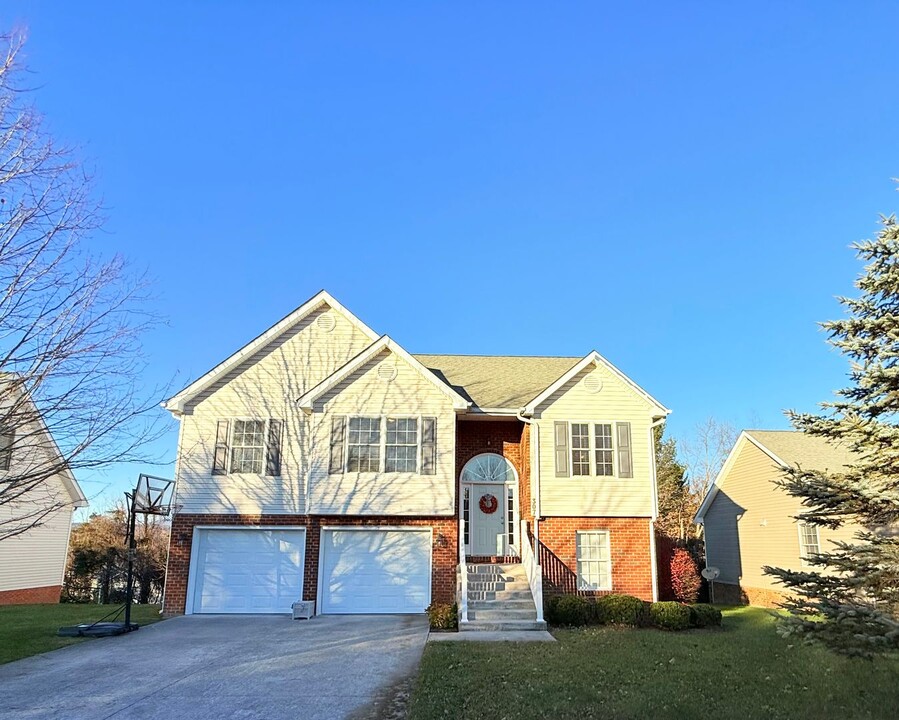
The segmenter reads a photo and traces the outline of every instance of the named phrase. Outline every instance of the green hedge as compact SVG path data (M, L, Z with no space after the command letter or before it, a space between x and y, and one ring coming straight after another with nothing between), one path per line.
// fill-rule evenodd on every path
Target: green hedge
M677 631L687 629L690 625L691 612L688 606L673 601L653 602L649 611L652 625L660 629Z
M592 625L613 625L633 627L653 626L660 629L678 631L692 627L701 628L720 626L722 618L720 611L710 605L704 604L687 605L676 602L664 602L648 603L632 596L619 594L613 594L590 598L574 595L550 595L544 599L544 616L549 625L576 627Z
M689 606L690 614L690 623L691 627L701 628L713 626L720 626L722 622L722 614L720 610L708 604L694 604Z
M638 627L647 625L649 619L647 603L635 597L621 594L611 594L598 597L595 602L595 619L600 624L608 624Z

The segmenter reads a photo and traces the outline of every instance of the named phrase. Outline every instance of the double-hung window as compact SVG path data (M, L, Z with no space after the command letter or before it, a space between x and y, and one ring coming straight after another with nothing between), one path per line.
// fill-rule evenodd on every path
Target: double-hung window
M265 453L265 432L266 422L262 420L235 420L231 444L231 454L230 473L262 473Z
M609 531L577 531L576 536L576 549L578 589L586 591L607 590L612 590L612 575Z
M803 568L811 566L809 559L811 555L816 554L820 552L820 545L819 530L818 526L806 523L799 523L800 550L800 557Z
M385 472L416 472L417 468L418 444L418 420L414 418L387 418L386 427Z
M576 476L587 476L591 474L590 469L590 449L589 426L587 423L571 423L571 430L572 466L572 474Z
M349 421L347 451L347 470L353 472L378 472L380 468L380 441L381 437L379 417L351 417Z
M594 427L595 451L595 467L597 476L610 476L614 475L613 455L612 424L596 424Z

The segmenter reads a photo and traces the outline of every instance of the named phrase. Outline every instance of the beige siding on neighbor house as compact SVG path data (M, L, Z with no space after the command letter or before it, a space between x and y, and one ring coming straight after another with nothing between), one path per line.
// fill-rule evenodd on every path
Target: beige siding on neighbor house
M801 569L799 530L793 516L801 511L800 502L775 485L773 481L780 477L780 471L774 460L750 441L742 438L733 461L725 475L719 478L719 491L705 514L704 529L708 564L720 568L720 581L760 589L783 590L782 586L762 572L764 565L794 569ZM846 527L836 531L819 528L821 550L832 547L828 542L836 539L851 540L854 529Z
M222 378L189 403L181 420L177 477L177 501L181 513L300 514L306 512L304 484L310 461L303 449L307 442L308 417L295 405L297 399L369 345L372 341L341 313L325 306L316 310ZM277 418L283 422L281 477L251 474L211 475L217 420L261 419ZM316 320L323 315L333 317L335 325L330 332L320 328Z
M64 507L42 520L40 525L20 535L5 539L0 544L0 591L61 585L65 567L70 527L73 511L72 507ZM69 496L59 479L51 478L40 491L25 496L17 507L10 504L0 505L0 523L15 517L23 517L20 507L68 502Z
M536 414L540 446L540 477L541 513L546 516L603 517L648 517L653 515L654 493L651 465L650 424L654 406L618 376L600 363L595 370L587 368L561 388L543 403ZM601 423L612 423L615 438L615 422L630 422L633 464L633 478L618 478L617 453L615 459L615 477L576 476L556 477L554 451L554 421ZM584 387L583 380L590 373L597 373L602 380L602 389L592 394ZM614 441L617 450L617 437Z
M455 455L455 415L452 400L415 368L393 352L385 349L317 400L311 417L313 442L310 453L308 510L310 514L369 515L454 515ZM357 473L329 474L330 434L334 415L340 416L405 417L437 417L437 472L433 476L414 473ZM396 378L388 382L378 376L378 366L384 363L392 364L397 370Z

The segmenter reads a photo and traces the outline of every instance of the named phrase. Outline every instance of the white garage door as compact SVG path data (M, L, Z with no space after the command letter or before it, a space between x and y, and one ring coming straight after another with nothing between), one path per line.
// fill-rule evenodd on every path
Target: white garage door
M290 613L292 603L300 599L302 591L305 544L305 529L200 529L194 549L192 613Z
M348 530L323 530L322 535L321 591L322 613L419 613L424 611L430 602L431 568L431 530Z

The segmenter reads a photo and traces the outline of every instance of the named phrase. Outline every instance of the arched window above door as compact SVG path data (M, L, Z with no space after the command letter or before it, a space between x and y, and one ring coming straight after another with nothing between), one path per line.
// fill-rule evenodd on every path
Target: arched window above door
M500 483L513 482L517 480L517 473L511 462L501 455L494 453L482 453L469 460L463 468L460 480L466 483Z

